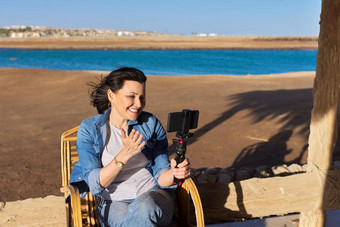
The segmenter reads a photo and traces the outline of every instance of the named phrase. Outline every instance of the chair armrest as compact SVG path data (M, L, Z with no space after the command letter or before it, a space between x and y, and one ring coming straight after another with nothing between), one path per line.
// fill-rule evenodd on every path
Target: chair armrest
M75 226L82 226L81 204L80 199L79 191L76 186L68 185L61 188L60 187L60 191L64 193L65 197L65 199L68 198L69 195L71 200L70 203L71 208L72 212L72 216L73 224Z
M185 223L189 223L189 195L190 195L194 205L196 218L196 223L197 227L203 227L204 225L204 217L202 205L199 193L196 186L191 178L187 178L179 189L178 187L176 192L178 198L180 217L181 221Z

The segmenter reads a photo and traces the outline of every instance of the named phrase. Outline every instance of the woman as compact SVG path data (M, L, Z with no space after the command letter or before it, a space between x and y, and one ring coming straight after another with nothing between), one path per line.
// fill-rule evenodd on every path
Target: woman
M86 194L87 185L92 194L98 197L98 218L102 226L167 226L171 221L174 209L173 200L171 193L175 187L173 178L184 179L190 175L190 166L188 160L181 162L175 169L176 161L172 159L170 164L168 153L168 144L165 131L158 119L151 114L143 111L146 102L145 97L145 87L146 77L142 71L134 68L121 68L111 72L108 76L104 77L98 85L92 83L91 101L92 105L97 108L99 114L83 121L78 131L77 148L79 156L79 161L75 166L71 174L70 183L75 184L80 188L81 195Z

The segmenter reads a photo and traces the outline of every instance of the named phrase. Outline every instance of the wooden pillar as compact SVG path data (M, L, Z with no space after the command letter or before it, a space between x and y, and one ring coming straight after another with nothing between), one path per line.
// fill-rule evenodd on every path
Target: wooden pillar
M314 81L313 96L314 101L311 118L309 142L308 161L308 171L312 172L315 171L319 173L322 187L320 190L322 196L324 193L324 187L326 182L327 174L331 164L333 151L337 136L337 115L340 74L339 68L340 56L340 1L328 0L323 0L320 25L319 46L317 57L316 77ZM305 211L301 212L300 221L300 226L324 226L325 220L325 211L322 204L323 198L320 198L320 201L313 210Z

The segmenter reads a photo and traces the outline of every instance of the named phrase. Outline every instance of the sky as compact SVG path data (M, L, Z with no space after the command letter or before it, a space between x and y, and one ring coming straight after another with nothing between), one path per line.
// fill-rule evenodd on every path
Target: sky
M215 33L221 35L275 35L317 36L319 32L319 24L321 9L321 0L169 0L165 1L157 0L123 0L119 1L113 0L26 0L0 0L0 26L23 25L36 25L63 28L89 28L123 30L148 31L177 34Z

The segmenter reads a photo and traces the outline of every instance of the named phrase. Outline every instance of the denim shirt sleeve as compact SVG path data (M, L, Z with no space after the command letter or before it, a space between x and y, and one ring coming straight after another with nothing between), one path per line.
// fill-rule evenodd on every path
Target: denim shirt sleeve
M160 176L166 169L170 169L170 164L168 150L168 142L167 138L166 133L162 125L158 119L156 119L155 126L155 130L154 130L156 137L156 143L154 147L153 148L153 156L154 164L152 167L154 177L157 181L157 183ZM164 187L166 188L172 188L175 186L171 186L169 187ZM162 188L165 188L163 187L159 186Z
M83 122L80 127L78 131L77 140L77 148L79 157L79 161L81 165L83 177L89 188L91 193L95 196L99 196L104 189L100 184L99 179L99 173L102 167L100 159L100 155L99 148L96 142L95 133L90 134L89 129L87 124Z

